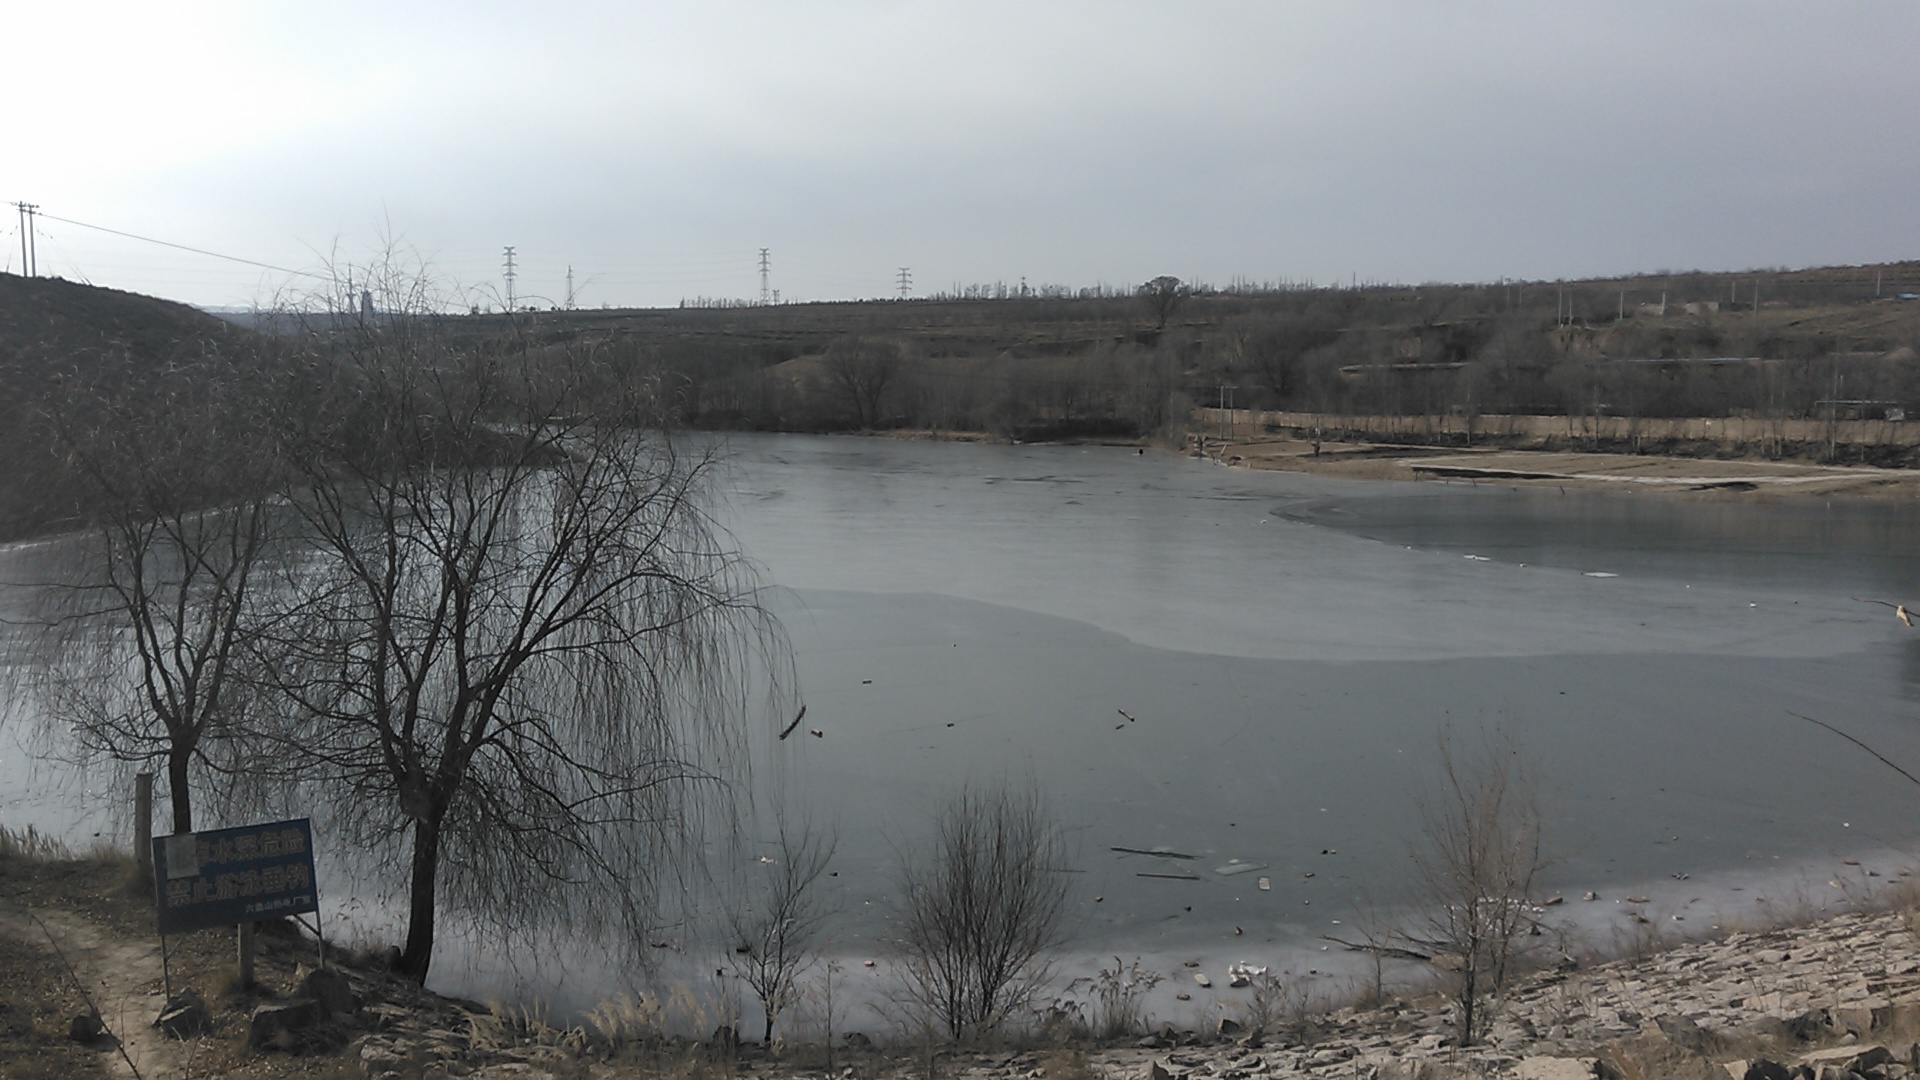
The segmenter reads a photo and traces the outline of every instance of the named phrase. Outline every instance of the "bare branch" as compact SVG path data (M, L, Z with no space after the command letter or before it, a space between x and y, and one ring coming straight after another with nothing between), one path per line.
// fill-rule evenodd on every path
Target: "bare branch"
M1531 902L1534 878L1544 865L1537 793L1516 739L1506 732L1489 735L1463 756L1450 732L1441 732L1438 753L1440 779L1436 791L1422 802L1422 843L1412 851L1427 905L1420 936L1407 938L1430 949L1437 964L1443 959L1456 977L1457 1036L1461 1045L1471 1045L1486 1025L1481 1000L1503 989L1516 952L1532 931Z
M1920 785L1920 779L1886 757L1858 738L1826 722L1788 710L1788 714L1823 728L1843 738L1864 750L1911 782Z
M1044 979L1046 955L1062 944L1070 883L1061 869L1069 863L1064 838L1034 789L965 787L936 818L934 841L926 851L905 860L901 869L901 947L911 1000L958 1039L993 1031L1026 1002Z
M766 873L725 911L729 930L734 940L733 968L762 1003L765 1020L762 1041L770 1044L779 1017L798 997L798 977L815 959L814 951L822 928L834 912L817 889L837 847L837 833L818 833L805 818L791 825L783 819L779 825L777 855L759 865Z

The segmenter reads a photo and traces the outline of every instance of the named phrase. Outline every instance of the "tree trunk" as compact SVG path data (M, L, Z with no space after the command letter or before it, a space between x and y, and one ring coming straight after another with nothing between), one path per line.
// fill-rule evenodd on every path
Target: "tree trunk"
M177 835L193 831L190 793L188 783L188 770L190 755L187 751L176 746L168 752L167 769L172 820L172 834Z
M1477 980L1477 957L1470 952L1463 975L1464 984L1460 998L1462 1006L1462 1021L1457 1044L1462 1047L1474 1046L1475 1036L1475 1008L1478 991Z
M431 962L434 941L437 869L441 827L435 817L417 820L415 826L407 942L396 967L396 972L423 985Z

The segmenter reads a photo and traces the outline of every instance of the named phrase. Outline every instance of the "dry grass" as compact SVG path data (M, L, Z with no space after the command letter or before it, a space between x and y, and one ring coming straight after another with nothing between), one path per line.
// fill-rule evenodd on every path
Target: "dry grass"
M1052 1003L1038 1011L1040 1032L1056 1040L1078 1040L1098 1043L1111 1042L1142 1034L1148 1029L1150 1019L1143 1010L1144 998L1164 979L1161 974L1144 967L1137 958L1129 964L1116 955L1112 968L1102 966L1095 974L1072 981Z
M0 860L18 859L32 861L70 861L74 859L74 855L65 843L52 836L38 832L34 825L30 824L23 830L14 830L0 825Z
M547 1003L518 1004L490 1001L487 1013L469 1015L471 1046L484 1049L503 1049L531 1046L558 1048L577 1056L589 1050L589 1036L584 1027L555 1025Z
M623 1060L637 1055L661 1041L663 1013L658 1003L638 996L624 995L604 1000L587 1012L585 1018L597 1045L613 1058Z
M1243 1009L1242 1021L1248 1029L1259 1031L1275 1031L1282 1025L1298 1025L1307 1018L1309 994L1303 984L1288 981L1273 973L1265 972L1252 977L1249 998Z

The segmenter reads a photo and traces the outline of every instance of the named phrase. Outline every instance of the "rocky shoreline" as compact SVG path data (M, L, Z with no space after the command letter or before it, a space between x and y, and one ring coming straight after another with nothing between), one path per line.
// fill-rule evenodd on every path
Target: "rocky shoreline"
M1533 1080L1564 1076L1745 1077L1761 1060L1779 1064L1781 1077L1803 1061L1816 1062L1815 1077L1860 1058L1881 1059L1860 1075L1894 1077L1920 1070L1911 1038L1920 1032L1920 943L1908 914L1843 915L1808 926L1727 937L1591 967L1545 972L1523 979L1497 1007L1491 1032L1481 1046L1453 1047L1450 1009L1439 996L1335 1013L1301 1026L1308 1030L1157 1054L1153 1048L1101 1052L1092 1059L1106 1072L1144 1074L1154 1060L1172 1074L1237 1080L1249 1076L1512 1077ZM1755 1075L1777 1075L1762 1066Z
M1802 927L1730 936L1600 965L1543 972L1523 978L1495 1008L1493 1026L1479 1046L1453 1046L1451 1004L1439 994L1290 1020L1263 1030L1246 1030L1235 1020L1207 1033L1168 1027L1123 1047L942 1050L930 1056L910 1050L845 1046L834 1069L768 1055L758 1048L684 1044L678 1050L731 1072L772 1077L945 1077L954 1080L1089 1080L1093 1077L1210 1080L1365 1077L1380 1080L1627 1078L1809 1077L1813 1080L1891 1080L1920 1074L1920 948L1911 913L1847 914ZM503 1021L498 1015L377 1007L380 1028L354 1041L348 1053L369 1080L424 1075L499 1077L633 1076L659 1072L659 1046L652 1069L641 1066L592 1030Z
M1603 963L1563 965L1519 978L1491 1009L1491 1028L1477 1046L1455 1046L1452 1004L1439 993L1392 998L1377 1006L1313 1014L1268 1005L1260 1027L1249 989L1222 996L1218 1019L1201 1031L1149 1021L1151 1032L1101 1046L1062 1036L1024 1036L988 1048L875 1044L862 1034L836 1038L831 1058L821 1044L741 1045L724 1029L707 1042L661 1036L657 1012L639 1002L607 1003L578 1022L550 1023L538 1011L442 998L390 974L375 955L328 958L333 974L314 972L315 943L277 922L261 933L259 986L239 992L230 985L231 935L207 930L180 940L174 952L172 984L206 994L190 1024L162 996L161 964L141 898L127 893L110 863L0 861L0 929L14 955L0 985L0 1075L16 1075L8 1057L30 1051L52 1060L55 1042L92 1051L96 1072L60 1067L19 1076L132 1075L119 1056L149 1077L182 1074L254 1077L478 1078L482 1080L576 1080L641 1076L701 1080L751 1076L782 1080L1246 1080L1361 1077L1382 1080L1720 1079L1897 1080L1920 1073L1920 916L1910 907L1875 914L1849 913L1783 929L1743 932ZM79 986L90 987L89 1015L112 1030L69 1029ZM29 999L28 973L71 972L63 987L42 979ZM177 1017L174 1033L149 1025L162 1014ZM23 959L27 947L48 949L42 960Z

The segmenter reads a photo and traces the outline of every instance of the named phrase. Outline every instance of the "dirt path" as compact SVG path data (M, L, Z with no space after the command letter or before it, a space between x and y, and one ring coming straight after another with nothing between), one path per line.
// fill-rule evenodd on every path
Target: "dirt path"
M76 914L50 909L31 909L9 900L0 899L0 934L42 947L50 938L91 997L111 1033L119 1038L127 1056L115 1053L104 1056L112 1075L131 1079L137 1073L148 1080L185 1074L190 1065L191 1044L172 1041L151 1025L164 1004L160 945L114 934Z

